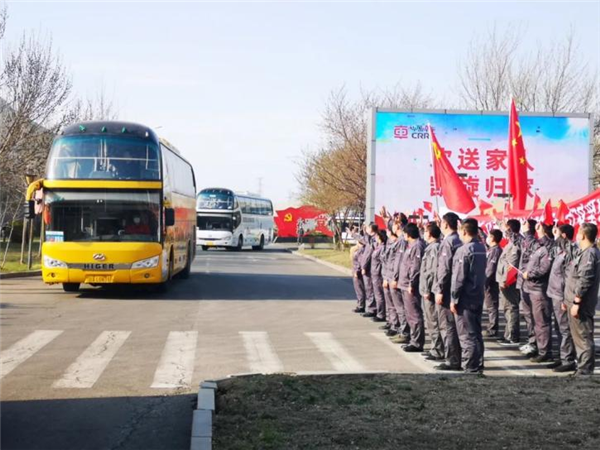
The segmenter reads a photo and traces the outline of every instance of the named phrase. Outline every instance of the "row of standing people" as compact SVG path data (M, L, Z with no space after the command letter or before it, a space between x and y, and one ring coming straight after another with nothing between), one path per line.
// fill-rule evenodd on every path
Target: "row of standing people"
M509 220L503 224L503 230L495 229L485 236L474 218L461 220L454 212L444 215L438 224L431 222L422 227L409 222L402 213L390 218L383 209L382 214L388 221L388 228L382 231L374 224L367 225L361 234L356 234L358 244L353 250L353 278L358 304L353 311L382 324L382 328L394 343L402 344L405 352L420 352L428 361L438 361L437 370L463 370L468 373L481 373L484 369L484 339L498 339L501 345L518 346L520 342L520 313L524 316L529 339L519 349L535 363L546 363L557 372L575 371L579 374L592 374L594 369L594 318L600 278L600 252L596 246L597 226L583 223L577 235L578 246L573 243L574 231L572 225L550 226L530 220L525 221L522 234L519 220ZM554 359L552 353L552 327L559 338L560 358ZM504 335L499 333L499 311L505 316ZM488 312L487 330L482 330L483 308ZM429 334L430 348L424 351L425 333Z

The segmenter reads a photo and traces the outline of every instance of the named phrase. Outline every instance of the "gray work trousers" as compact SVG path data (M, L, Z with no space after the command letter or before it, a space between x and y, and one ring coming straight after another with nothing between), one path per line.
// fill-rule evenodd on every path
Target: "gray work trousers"
M552 305L550 299L542 292L534 292L529 294L532 308L532 313L535 337L539 355L550 357L552 356L552 342L551 338L552 330L551 324L552 316Z
M576 357L576 354L570 330L568 316L568 311L562 311L562 299L552 299L554 318L554 326L558 340L560 351L560 358L562 363L567 364L575 361Z
M392 295L393 305L398 316L399 326L397 331L400 335L409 336L410 334L410 329L408 324L406 318L405 310L402 297L402 292L398 289L390 288Z
M449 306L436 304L436 309L438 317L439 325L444 347L446 363L453 368L457 368L461 367L461 350L454 314L450 311Z
M519 298L519 293L514 284L505 288L500 288L500 301L501 307L504 313L505 323L504 338L509 341L518 342L520 338Z
M375 299L373 285L373 278L367 270L367 274L363 275L366 297L366 301L365 308L366 312L375 314L377 309L376 301Z
M387 322L390 326L390 328L397 331L400 327L400 321L393 302L392 295L392 289L389 285L390 281L388 280L388 287L384 288L383 289L386 305L386 314Z
M521 299L520 308L521 306L521 311L526 323L526 328L528 335L528 344L536 346L535 327L535 322L534 320L530 294L522 290L520 292Z
M482 334L482 306L470 306L464 307L459 304L457 308L458 313L455 317L458 334L462 351L461 355L465 371L472 372L482 371L484 367L484 344Z
M444 357L444 346L442 337L440 331L438 315L437 316L434 294L430 292L428 299L423 298L422 302L423 307L425 327L431 342L431 347L429 351L430 355L436 357L440 358Z
M383 288L383 278L379 275L373 274L372 279L372 283L376 305L376 316L381 319L386 319L386 306L384 293Z
M366 294L365 287L362 275L359 272L358 275L353 276L353 283L357 299L357 308L364 309L365 305Z
M593 374L595 363L594 325L594 318L590 315L583 315L580 310L580 315L578 319L574 318L569 311L568 316L570 329L577 356L577 371L582 374Z
M490 335L497 335L499 328L499 287L497 282L493 282L489 284L491 285L485 287L484 305L488 315L488 323L487 330Z
M411 293L407 290L402 289L402 297L406 315L406 319L410 329L410 344L414 346L422 349L425 342L425 335L423 313L421 306L421 300L420 295L416 292Z

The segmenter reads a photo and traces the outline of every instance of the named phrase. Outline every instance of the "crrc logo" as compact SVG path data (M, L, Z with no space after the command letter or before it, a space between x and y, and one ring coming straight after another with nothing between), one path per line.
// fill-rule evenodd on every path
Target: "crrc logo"
M394 138L399 139L404 139L408 138L409 131L407 126L395 126L394 129Z
M394 139L405 139L409 138L416 139L429 139L428 129L427 125L417 125L407 126L399 125L394 127Z

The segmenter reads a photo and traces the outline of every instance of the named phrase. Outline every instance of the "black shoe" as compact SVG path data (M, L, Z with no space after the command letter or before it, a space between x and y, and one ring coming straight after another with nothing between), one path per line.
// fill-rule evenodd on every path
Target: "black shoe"
M442 363L442 364L435 366L434 369L440 371L459 371L463 369L459 366L452 366L445 363Z
M437 362L438 361L442 361L445 359L444 357L436 356L429 354L423 358L428 361L433 361Z
M385 318L381 318L376 316L371 319L374 322L380 323L382 322L386 322L386 319Z
M470 375L483 375L483 368L478 368L480 369L465 369L464 372L465 374Z
M554 360L556 361L552 361L551 364L547 365L546 368L549 369L554 369L561 366L562 364L560 360Z
M517 341L508 340L504 339L502 339L498 341L499 345L504 346L512 346L510 347L518 346L519 342Z
M533 359L538 357L538 352L539 351L535 350L524 355L528 358Z
M388 323L384 325L379 327L379 329L384 330L389 330L391 327L392 326Z
M422 351L422 347L418 347L411 344L410 344L403 347L402 348L404 352L413 353L423 352Z
M538 355L534 357L529 358L531 359L529 360L534 363L542 363L549 362L553 361L551 357L546 355Z
M575 362L568 362L570 363L565 363L553 369L553 372L559 373L572 372L576 371L576 366Z
M362 317L368 318L372 318L376 316L374 313L370 312L366 312L362 314Z
M386 336L391 337L395 336L399 333L396 330L388 329L385 334Z
M364 313L365 311L365 309L363 308L358 308L358 307L354 309L353 308L352 312L357 313Z
M426 357L430 355L430 352L429 351L425 351L421 353L421 356Z

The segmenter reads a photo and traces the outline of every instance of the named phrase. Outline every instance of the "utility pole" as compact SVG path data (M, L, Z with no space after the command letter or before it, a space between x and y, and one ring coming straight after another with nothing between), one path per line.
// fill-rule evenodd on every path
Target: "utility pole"
M258 177L258 193L261 197L262 195L262 183L263 177Z

